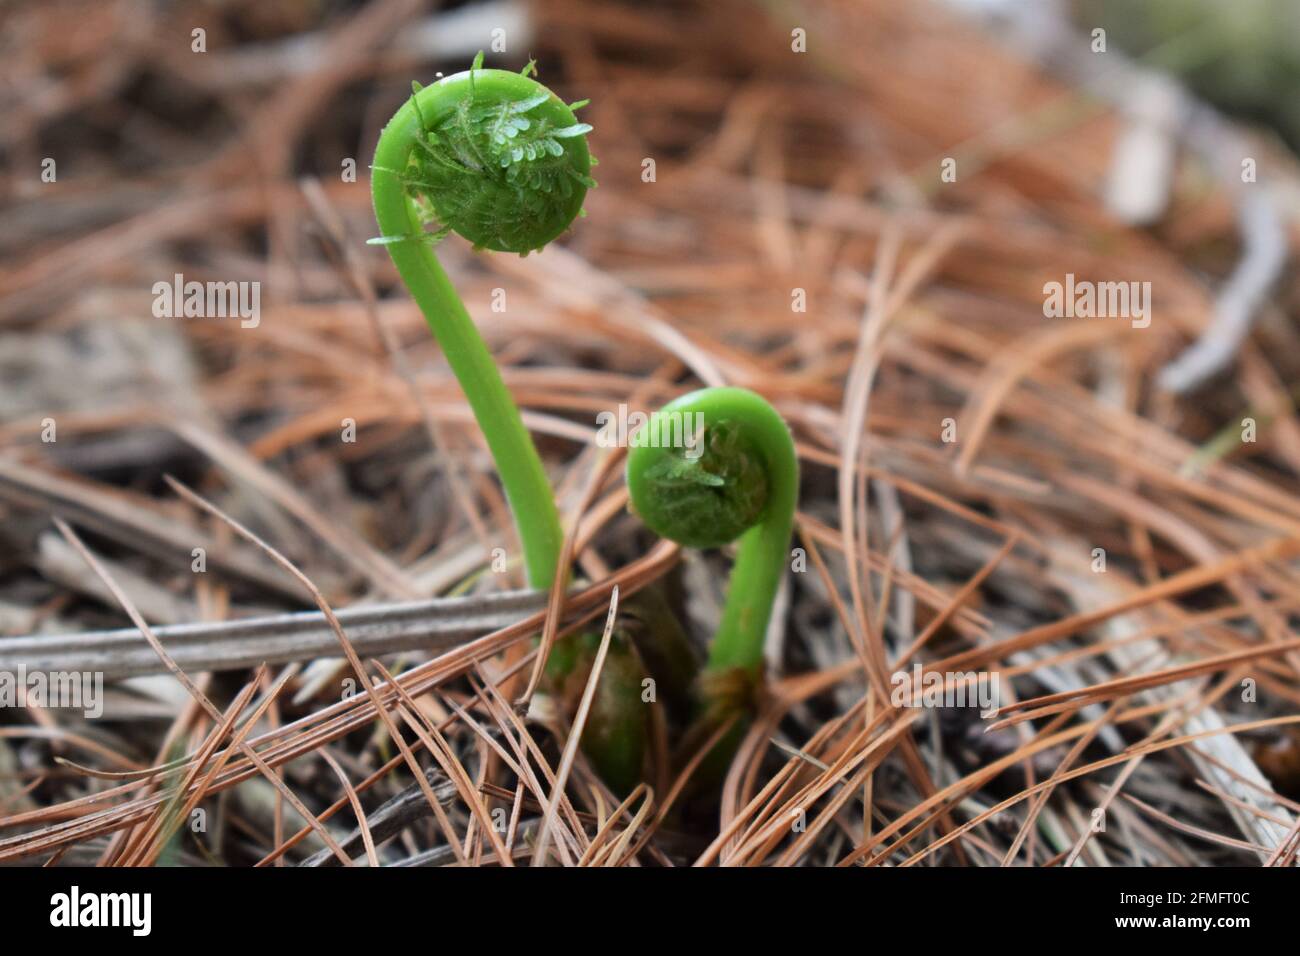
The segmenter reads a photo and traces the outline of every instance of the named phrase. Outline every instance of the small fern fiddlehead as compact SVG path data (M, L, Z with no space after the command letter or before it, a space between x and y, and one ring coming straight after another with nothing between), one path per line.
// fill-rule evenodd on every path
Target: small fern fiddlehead
M634 443L625 468L633 511L657 534L694 548L718 547L738 539L739 549L729 585L722 619L710 649L706 677L739 670L756 679L761 667L764 638L778 587L785 571L798 491L798 465L789 428L770 404L751 390L721 387L701 389L676 399L655 414L643 430L653 435L674 434L674 421L700 422L702 430L691 447L658 447Z
M584 104L567 105L530 76L532 63L521 74L482 68L481 52L470 70L447 77L428 88L413 84L414 93L385 126L377 145L372 170L372 197L381 238L411 295L419 305L465 393L493 455L518 529L529 583L545 589L555 580L562 539L558 512L542 463L486 346L434 254L432 245L454 230L478 248L526 254L554 240L580 215L593 164L584 139L591 126L577 121L572 110Z

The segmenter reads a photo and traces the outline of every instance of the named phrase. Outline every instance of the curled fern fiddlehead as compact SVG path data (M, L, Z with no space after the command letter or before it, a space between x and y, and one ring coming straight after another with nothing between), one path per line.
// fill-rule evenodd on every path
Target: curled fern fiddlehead
M412 104L424 133L411 153L404 174L408 192L417 202L427 219L470 240L476 247L523 254L546 245L565 231L581 211L586 190L595 185L589 174L591 160L584 137L592 126L577 121L572 108L534 80L525 74L481 69L481 54L473 69L439 81L430 97L417 88Z
M703 425L692 447L658 447L634 443L627 460L627 480L633 509L654 532L690 547L716 547L738 539L739 550L730 581L723 616L709 653L708 670L715 676L738 669L756 678L761 666L764 638L776 592L785 570L798 492L798 467L791 433L777 412L756 393L740 388L706 388L680 397L657 412L645 429L651 434L673 434L671 424L680 414Z
M481 53L470 70L447 77L426 88L413 83L414 93L388 122L379 139L372 168L372 196L381 238L411 295L419 305L465 393L494 458L519 531L529 583L545 589L555 580L562 539L554 498L539 457L486 346L434 254L434 243L453 230L480 248L526 254L557 238L581 212L592 163L584 136L591 128L575 119L573 109L530 76L532 63L521 74L482 68Z
M589 125L578 122L573 113L582 103L567 105L531 77L532 63L520 74L482 68L482 53L469 71L450 76L427 88L413 83L413 93L381 133L372 167L372 196L381 238L410 293L420 307L464 391L493 455L519 532L529 584L548 589L567 570L558 567L563 537L557 508L540 459L490 353L435 256L433 246L453 230L479 249L526 254L554 240L580 215L594 160L585 145ZM642 667L632 645L619 633L611 647L583 745L608 781L619 789L630 790L639 776L645 745L645 710L638 698ZM552 687L563 698L569 686L585 679L593 649L589 635L575 635L554 661Z

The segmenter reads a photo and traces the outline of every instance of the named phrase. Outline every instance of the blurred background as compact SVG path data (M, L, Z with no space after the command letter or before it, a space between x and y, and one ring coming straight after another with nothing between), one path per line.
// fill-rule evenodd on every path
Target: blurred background
M794 578L768 655L776 681L821 674L772 715L772 739L800 747L863 697L863 675L842 671L858 639L836 605L848 587L837 473L850 449L862 457L863 580L885 612L862 625L894 660L917 639L938 658L1066 620L1067 625L984 665L1006 669L1018 698L1102 685L1126 676L1290 640L1297 610L1296 569L1281 552L1251 563L1235 556L1300 533L1300 289L1289 263L1300 234L1300 4L1287 0L1017 3L998 0L668 0L664 2L351 0L53 0L0 4L0 635L53 634L126 624L117 602L50 522L60 514L83 533L151 622L221 621L305 606L302 595L254 550L177 498L163 478L172 474L274 543L339 606L518 588L521 573L484 574L494 547L516 554L504 501L459 389L374 235L367 166L379 129L418 81L463 69L483 49L489 66L516 69L535 58L540 79L567 100L586 99L599 182L574 230L539 256L477 255L454 236L438 252L497 357L570 513L596 460L596 415L629 401L649 409L713 377L762 391L792 424L804 470L798 545L825 549L826 566ZM1298 741L1285 725L1150 756L1109 797L1110 770L1016 807L1010 826L934 848L941 862L1259 863L1284 850L1300 788ZM143 768L210 727L168 676L115 684L106 720L85 724L66 713L0 716L18 731L0 741L0 815L19 814L6 839L62 818L57 806L102 785L52 760L104 761L67 734ZM1061 767L1065 745L1037 752L1027 723L986 734L975 716L946 710L914 728L922 759L868 762L885 822L944 787L961 822ZM1266 692L1246 703L1232 690L1242 674L1131 691L1153 709L1120 727L1105 692L1089 690L1087 714L1105 716L1079 763L1116 754L1136 740L1295 713L1300 694L1293 648L1243 664ZM274 792L255 777L239 787L230 830L174 849L181 862L256 862L281 828ZM1045 315L1046 284L1077 281L1150 283L1149 321ZM258 283L257 314L206 318L159 315L157 284L185 281ZM856 815L791 846L741 845L751 862L834 862L868 841L862 805ZM581 566L593 581L614 574L654 543L631 515L612 507ZM726 558L685 555L683 615L703 641L716 617ZM338 698L339 662L317 660L292 679L278 721L311 714ZM288 776L317 812L341 793L328 766L298 760ZM723 807L734 815L787 754L754 750ZM357 778L382 763L376 735L352 735L336 748ZM707 825L652 846L687 861L712 839ZM1085 822L1103 797L1128 826L1093 836ZM1160 583L1196 568L1217 569L1195 587L1162 592ZM68 857L92 862L113 851L101 835ZM214 574L193 575L191 547L202 540ZM829 733L822 766L857 744ZM480 746L465 727L449 732L458 754ZM431 828L392 855L440 844ZM209 685L225 701L239 688L226 674Z

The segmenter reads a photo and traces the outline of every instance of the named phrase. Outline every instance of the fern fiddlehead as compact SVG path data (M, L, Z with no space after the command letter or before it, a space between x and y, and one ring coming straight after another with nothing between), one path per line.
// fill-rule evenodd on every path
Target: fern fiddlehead
M433 245L454 231L478 249L525 254L540 249L563 233L581 213L586 190L595 186L585 135L592 129L573 115L585 102L566 104L533 78L531 62L520 74L483 68L480 53L470 70L447 77L426 88L413 83L413 93L381 132L372 167L372 198L381 238L410 294L416 300L465 393L493 456L519 533L529 585L545 590L568 571L558 567L562 544L561 524L553 495L538 454L486 346L434 254ZM615 788L629 792L640 776L646 741L645 713L639 697L643 668L631 643L619 632L608 656L582 744L602 775ZM563 702L585 681L595 649L591 635L577 634L560 644L548 670L551 687Z
M674 421L700 422L702 430L691 447L665 447L634 443L627 460L626 473L632 508L654 532L692 548L713 548L738 540L739 546L720 625L712 643L704 679L714 681L736 671L753 682L760 677L764 639L775 596L785 570L798 492L798 465L789 428L771 405L753 391L730 387L704 388L678 398L655 413L645 428L652 435L674 434Z
M594 185L585 134L592 128L573 116L580 104L567 105L532 77L532 63L520 73L483 68L481 52L470 70L447 77L426 88L413 83L413 95L399 108L380 135L372 166L372 198L381 238L410 294L416 300L465 393L493 456L519 533L529 584L547 588L555 581L563 534L554 498L538 454L485 343L434 254L433 245L454 230L477 248L526 254L556 239L581 213L585 192Z

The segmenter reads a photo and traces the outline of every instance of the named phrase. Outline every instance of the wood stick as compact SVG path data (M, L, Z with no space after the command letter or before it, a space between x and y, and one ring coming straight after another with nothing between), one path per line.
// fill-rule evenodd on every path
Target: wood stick
M359 653L370 656L413 650L445 650L507 626L545 607L548 594L536 591L516 591L493 594L357 607L337 611L337 616ZM296 612L221 622L188 623L155 628L155 632L180 667L191 672L241 669L265 663L274 664L338 655L338 641L320 612ZM38 634L0 639L0 671L94 671L108 680L166 672L164 667L137 628L125 628L63 635Z

